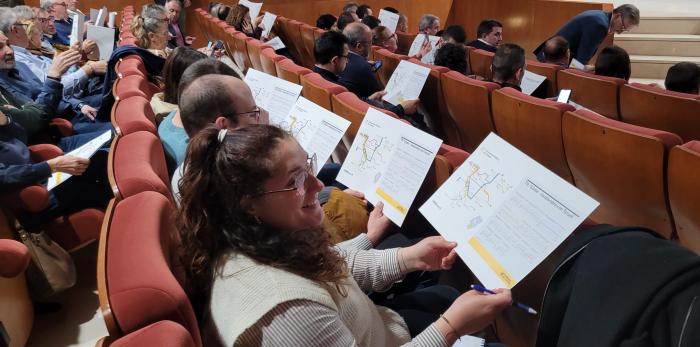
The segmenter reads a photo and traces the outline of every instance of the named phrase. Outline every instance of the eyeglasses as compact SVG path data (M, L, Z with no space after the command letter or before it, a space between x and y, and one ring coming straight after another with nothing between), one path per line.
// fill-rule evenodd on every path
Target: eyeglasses
M300 171L294 176L292 185L290 187L282 189L267 191L254 195L253 196L254 198L270 194L279 193L285 192L296 191L298 195L302 195L304 191L306 180L309 176L315 176L317 168L317 157L315 153L312 156L307 158L306 168Z
M55 21L55 17L49 17L47 18L37 18L39 22L44 23L51 22Z
M242 115L249 115L256 118L256 122L260 123L259 122L260 118L260 114L265 111L263 108L256 106L253 110L245 112L237 113L232 114L226 117L232 117Z
M624 22L624 18L621 17L621 27L622 25L621 31L624 32L628 31L627 27L626 27Z
M63 2L61 3L56 3L52 4L52 6L56 6L57 5L66 7L68 6L67 3Z

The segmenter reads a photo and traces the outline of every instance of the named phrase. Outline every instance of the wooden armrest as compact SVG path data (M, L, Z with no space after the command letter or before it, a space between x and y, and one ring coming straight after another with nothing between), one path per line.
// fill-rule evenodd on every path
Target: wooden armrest
M36 145L29 146L30 156L33 162L37 163L44 161L63 155L63 151L58 147L54 145L50 144L38 144Z

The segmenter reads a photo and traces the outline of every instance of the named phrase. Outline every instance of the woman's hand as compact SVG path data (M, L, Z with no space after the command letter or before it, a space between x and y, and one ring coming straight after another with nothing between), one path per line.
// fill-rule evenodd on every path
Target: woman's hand
M391 223L388 217L383 214L383 202L378 202L374 209L370 214L368 219L367 230L367 236L370 240L375 247L383 238Z
M432 236L424 239L412 246L400 249L398 255L400 264L404 267L407 272L420 271L428 271L445 270L450 269L456 259L457 255L454 249L458 244L446 240L440 236Z
M254 32L254 28L250 21L251 20L246 19L245 21L244 19L242 26L243 32L251 34Z
M85 172L89 164L89 159L66 155L62 155L54 158L47 161L50 167L52 172L62 172L67 173L73 175L80 175Z
M466 292L456 299L443 315L449 324L442 318L438 319L437 324L438 329L443 333L443 336L448 337L448 342L453 338L452 335L457 334L454 339L464 335L472 334L482 330L495 320L498 314L512 304L511 290L507 289L495 289L496 294L483 294L473 290Z

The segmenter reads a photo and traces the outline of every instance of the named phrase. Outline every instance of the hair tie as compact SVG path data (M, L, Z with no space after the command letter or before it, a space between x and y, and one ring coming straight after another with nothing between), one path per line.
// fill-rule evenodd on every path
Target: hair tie
M220 130L218 134L218 142L221 143L222 143L225 138L225 137L227 134L227 128L224 128Z

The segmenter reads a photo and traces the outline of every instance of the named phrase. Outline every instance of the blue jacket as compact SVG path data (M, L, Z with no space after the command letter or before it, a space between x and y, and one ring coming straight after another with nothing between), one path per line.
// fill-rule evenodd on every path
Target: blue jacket
M56 34L50 39L52 44L56 44L69 45L70 43L70 39L69 37L72 31L73 22L70 17L66 20L55 20L54 24L56 29Z
M587 10L575 16L561 28L554 36L563 36L569 43L571 53L571 57L586 65L608 34L612 13L599 10ZM533 52L538 56L543 49L545 41Z
M41 182L46 179L51 175L51 170L47 162L35 163L31 162L29 151L26 145L26 134L23 128L14 121L9 124L4 126L0 126L0 192L5 192Z
M380 86L375 73L372 69L372 65L368 62L366 58L352 52L348 53L348 62L345 69L340 75L339 84L343 86L361 98L365 98L382 89Z

